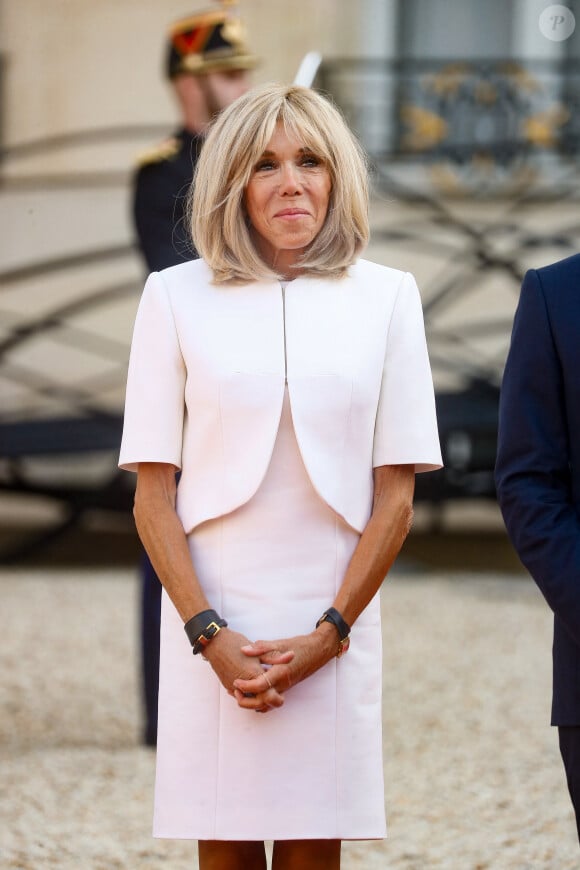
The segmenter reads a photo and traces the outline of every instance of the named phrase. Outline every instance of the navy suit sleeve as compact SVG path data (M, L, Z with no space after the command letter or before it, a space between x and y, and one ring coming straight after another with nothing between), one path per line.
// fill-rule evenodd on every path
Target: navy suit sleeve
M571 500L570 461L562 371L540 276L534 269L525 274L501 390L496 479L498 499L510 538L520 558L538 585L549 605L580 647L580 522Z

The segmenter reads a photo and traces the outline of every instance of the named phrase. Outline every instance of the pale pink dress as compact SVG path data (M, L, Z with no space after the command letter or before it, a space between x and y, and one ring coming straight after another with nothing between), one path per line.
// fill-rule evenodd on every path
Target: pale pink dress
M150 277L142 298L131 351L121 466L135 471L139 462L169 462L184 469L178 511L187 532L193 562L210 604L251 641L311 633L319 616L332 604L365 524L361 522L372 492L371 465L415 462L417 471L440 467L434 399L418 290L412 276L360 260L340 283L300 277L288 291L288 310L274 283L237 288L213 287L208 266L197 260ZM242 840L326 838L365 839L385 836L381 719L381 632L378 594L355 622L349 651L288 691L284 707L263 715L239 708L201 656L194 656L175 607L163 594L159 726L154 832L157 837ZM286 387L275 443L269 440L276 427L281 346L289 337L291 398ZM235 458L227 468L217 460L226 448ZM315 488L303 462L299 442L316 484ZM231 392L236 381L242 385L235 402ZM224 381L223 404L214 404ZM370 421L374 426L372 444L367 438ZM223 510L220 504L242 505Z
M379 838L385 835L381 718L381 639L378 595L353 626L350 651L287 692L284 707L263 715L239 708L219 683L209 664L193 654L178 613L163 593L158 755L155 804L154 835L161 837L208 839ZM250 501L232 513L199 525L188 538L192 559L210 601L236 628L251 639L271 639L311 632L319 616L334 598L359 537L316 493L305 470L294 432L287 388L280 424L269 468L260 488Z

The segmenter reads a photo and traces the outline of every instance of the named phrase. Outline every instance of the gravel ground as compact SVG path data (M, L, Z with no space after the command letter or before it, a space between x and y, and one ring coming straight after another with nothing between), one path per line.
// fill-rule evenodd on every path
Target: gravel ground
M549 727L551 618L534 585L523 577L486 574L427 574L399 571L384 587L384 732L386 796L390 838L380 843L344 844L344 870L385 868L470 870L580 867L580 857L554 730ZM0 684L0 867L22 870L157 870L194 870L197 866L195 844L187 841L161 841L150 838L154 753L138 745L139 708L135 658L137 583L133 572L121 570L80 571L6 570L0 573L1 617Z

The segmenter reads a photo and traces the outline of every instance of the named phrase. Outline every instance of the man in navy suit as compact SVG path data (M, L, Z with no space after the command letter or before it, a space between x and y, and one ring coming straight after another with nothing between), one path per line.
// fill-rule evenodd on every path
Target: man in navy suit
M580 254L526 274L516 315L501 393L496 479L498 498L509 535L521 560L536 582L554 614L552 725L558 725L560 747L580 836Z

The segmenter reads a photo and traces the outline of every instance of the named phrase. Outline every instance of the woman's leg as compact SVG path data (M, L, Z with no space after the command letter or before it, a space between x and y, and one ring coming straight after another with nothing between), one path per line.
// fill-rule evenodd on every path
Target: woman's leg
M260 841L199 841L198 845L200 870L266 870L266 859L264 843Z
M274 844L272 870L339 870L340 866L341 846L341 840L296 840L276 841Z

